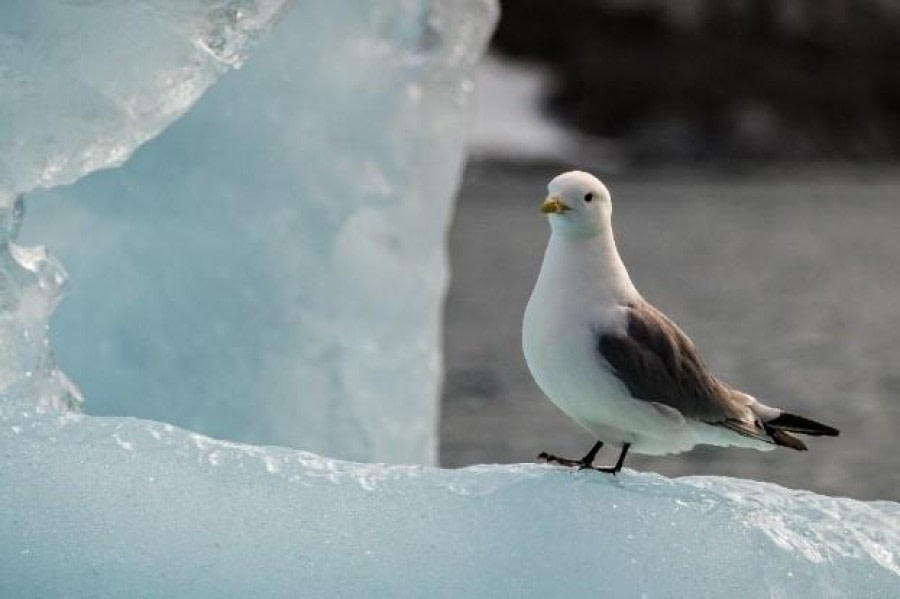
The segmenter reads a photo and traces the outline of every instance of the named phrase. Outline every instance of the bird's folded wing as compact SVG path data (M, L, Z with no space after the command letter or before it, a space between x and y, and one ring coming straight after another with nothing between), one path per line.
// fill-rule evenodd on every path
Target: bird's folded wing
M685 417L717 424L729 421L746 421L748 412L746 406L732 390L715 379L707 369L690 339L672 322L647 302L641 300L628 306L626 331L595 330L596 348L604 366L610 369L626 386L635 398L668 406L677 410Z

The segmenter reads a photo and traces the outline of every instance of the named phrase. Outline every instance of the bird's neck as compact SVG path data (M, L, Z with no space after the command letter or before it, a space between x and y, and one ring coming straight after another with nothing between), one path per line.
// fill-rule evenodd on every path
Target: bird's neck
M545 266L553 264L551 271L561 271L570 270L576 273L594 273L596 277L582 283L596 286L595 290L603 293L610 302L626 304L636 300L640 297L631 280L617 249L613 232L607 222L598 232L588 236L574 236L556 232L551 235L545 258Z

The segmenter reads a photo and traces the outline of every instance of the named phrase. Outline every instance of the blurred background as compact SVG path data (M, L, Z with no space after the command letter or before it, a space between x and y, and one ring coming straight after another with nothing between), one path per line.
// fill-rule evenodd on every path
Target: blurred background
M445 314L446 371L441 434L441 464L533 461L541 450L575 458L584 454L594 440L548 402L530 379L520 348L520 321L540 264L549 229L537 212L548 179L571 167L591 171L604 180L614 196L614 224L621 253L639 290L687 331L720 378L768 402L839 427L841 438L809 441L810 452L702 448L675 457L630 456L627 466L671 475L706 474L748 477L829 494L868 499L900 499L900 441L900 234L900 5L886 0L514 0L506 1L490 55L481 68L471 154L451 235L452 281Z

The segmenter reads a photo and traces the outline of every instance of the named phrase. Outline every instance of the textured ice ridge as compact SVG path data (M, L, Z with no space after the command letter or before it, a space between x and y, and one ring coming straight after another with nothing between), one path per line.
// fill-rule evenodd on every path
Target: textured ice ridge
M220 442L158 422L36 412L33 407L9 403L0 410L0 452L4 457L0 514L0 596L59 596L476 597L895 597L900 584L900 504L830 498L756 482L721 478L669 478L626 471L616 478L589 472L577 473L542 465L481 466L458 470L339 462L302 451Z

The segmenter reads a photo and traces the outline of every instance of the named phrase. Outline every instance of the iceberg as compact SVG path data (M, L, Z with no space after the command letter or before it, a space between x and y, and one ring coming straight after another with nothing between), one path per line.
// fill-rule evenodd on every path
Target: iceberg
M271 2L275 23L238 70L226 74L182 116L118 167L84 177L72 185L30 192L22 241L48 244L66 265L72 284L55 314L50 339L62 368L90 400L86 409L96 415L126 415L162 420L228 440L298 447L353 460L434 463L440 378L440 319L447 274L445 236L462 167L473 70L498 15L491 0L297 2L288 10ZM166 108L155 122L123 123L98 114L105 126L143 140L176 110ZM179 2L159 0L154 4L177 38L186 28ZM109 77L138 81L145 67L125 54ZM157 102L187 102L179 88L154 91ZM203 41L201 56L173 56L174 64L205 59L212 42ZM213 2L220 14L226 5L239 12L246 2ZM44 187L75 179L75 174L39 183ZM100 71L92 61L99 48L81 62ZM140 2L131 10L144 12L149 4ZM74 172L91 170L82 163Z
M0 509L0 595L55 597L142 596L187 597L255 596L276 597L829 597L894 598L900 588L900 504L825 497L763 483L722 478L669 478L625 470L618 477L541 465L479 466L458 470L341 462L303 451L221 442L165 424L134 419L41 413L30 405L7 403L0 410L0 452L4 460Z

